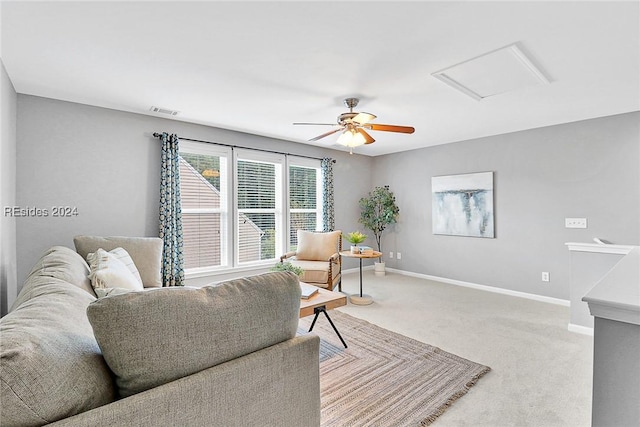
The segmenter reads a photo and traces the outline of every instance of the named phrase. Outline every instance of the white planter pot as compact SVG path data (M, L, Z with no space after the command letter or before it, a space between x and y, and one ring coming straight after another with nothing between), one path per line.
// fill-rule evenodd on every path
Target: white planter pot
M350 248L351 253L354 254L359 254L360 252L360 248L356 245L352 245Z
M375 262L374 265L374 274L377 276L385 276L385 262Z

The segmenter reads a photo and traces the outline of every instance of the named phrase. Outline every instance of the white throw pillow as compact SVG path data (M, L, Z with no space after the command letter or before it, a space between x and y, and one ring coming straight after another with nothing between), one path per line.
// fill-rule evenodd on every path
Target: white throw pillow
M143 280L142 282L141 276L134 262L129 254L126 250L121 247L118 247L108 252L112 254L127 267L138 281L143 285Z
M106 251L101 248L94 253L87 254L87 258L90 268L90 279L94 290L100 288L121 288L133 290L143 290L144 288L140 280L135 277L128 267L113 254Z

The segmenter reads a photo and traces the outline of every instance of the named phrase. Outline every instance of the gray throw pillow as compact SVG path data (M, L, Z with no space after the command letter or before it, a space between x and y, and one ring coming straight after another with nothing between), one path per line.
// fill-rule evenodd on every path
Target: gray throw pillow
M272 272L200 288L164 288L148 292L134 292L102 298L89 305L87 313L97 341L108 365L115 375L120 397L126 397L270 346L294 337L297 329L300 303L300 289L297 276L287 272Z

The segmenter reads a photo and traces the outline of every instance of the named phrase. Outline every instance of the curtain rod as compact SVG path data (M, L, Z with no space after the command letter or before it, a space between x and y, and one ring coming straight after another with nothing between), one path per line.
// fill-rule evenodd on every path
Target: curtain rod
M189 141L206 143L233 148L237 148L265 152L275 154L279 154L298 157L317 160L323 160L323 158L314 157L310 156L293 154L289 153L263 149L233 145L216 142L195 139L187 138L182 137L178 136L178 140L184 140ZM161 138L162 134L154 131L153 136L157 138ZM336 163L336 159L331 159L332 163Z

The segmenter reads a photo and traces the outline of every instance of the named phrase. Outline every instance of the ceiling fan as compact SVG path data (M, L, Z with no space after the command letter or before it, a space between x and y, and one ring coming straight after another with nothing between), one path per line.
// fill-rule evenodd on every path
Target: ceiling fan
M327 123L292 123L295 125L320 125L337 126L337 128L310 139L309 141L316 141L323 138L338 132L342 132L337 142L342 145L352 148L365 144L370 144L376 141L366 130L382 131L412 134L415 130L413 127L370 123L376 116L372 114L364 112L354 112L353 108L357 106L359 102L359 98L346 98L343 103L349 108L349 112L341 113L337 119L337 124Z

